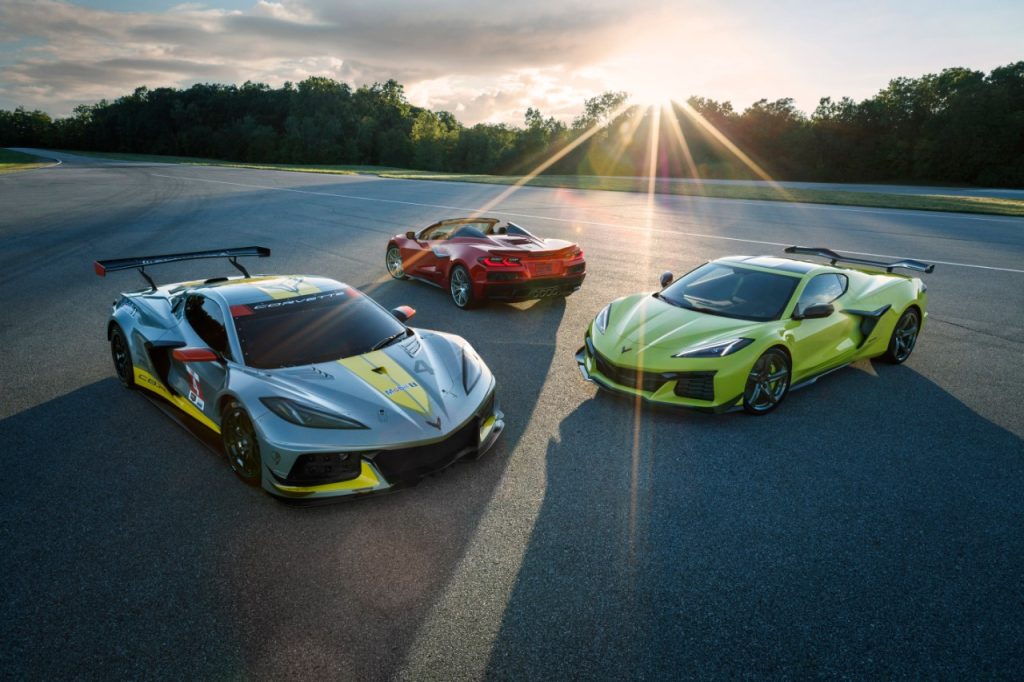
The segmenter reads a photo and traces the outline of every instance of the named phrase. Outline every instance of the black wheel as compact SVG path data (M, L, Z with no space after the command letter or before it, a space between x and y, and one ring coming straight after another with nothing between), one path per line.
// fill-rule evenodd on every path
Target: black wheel
M765 352L754 364L748 378L743 398L743 409L751 414L758 415L767 414L776 408L784 399L790 386L791 371L789 357L781 350L772 348Z
M241 404L232 400L225 408L222 414L221 433L225 452L232 470L245 483L252 486L260 486L262 477L262 463L255 429L249 416Z
M451 297L454 304L461 309L467 309L475 307L477 304L473 294L473 288L469 273L462 265L457 265L452 268L450 275L449 285Z
M121 328L115 325L110 340L112 358L118 378L124 387L134 390L136 386L134 379L134 367L127 341Z
M887 362L894 364L900 364L907 360L915 347L920 328L920 315L916 308L911 307L904 312L895 325L886 353L881 358Z
M404 268L400 250L396 245L392 244L388 248L386 254L386 264L389 274L396 279L405 279L407 278L404 272Z

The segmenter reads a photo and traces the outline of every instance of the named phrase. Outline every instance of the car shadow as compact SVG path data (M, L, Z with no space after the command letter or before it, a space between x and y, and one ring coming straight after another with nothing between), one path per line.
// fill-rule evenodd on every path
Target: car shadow
M975 413L950 393L910 368L861 363L794 394L772 416L708 415L635 409L632 403L597 394L564 419L546 454L548 487L485 674L488 679L675 679L682 677L940 677L1015 676L1024 634L1019 570L1024 558L1023 440ZM588 458L575 455L580 440L593 444ZM768 420L780 438L766 439Z
M61 678L76 670L104 679L142 677L164 670L184 678L279 678L306 674L387 680L395 675L420 625L452 575L524 431L553 360L554 343L538 343L509 352L507 340L485 334L468 314L461 325L435 325L466 335L496 374L499 405L507 401L505 433L480 461L460 463L409 490L323 507L295 508L237 481L221 455L189 435L139 393L124 390L113 377L98 381L3 419L0 425L4 469L11 483L2 503L4 523L0 570L7 578L2 614L5 642L0 660L11 677ZM561 322L564 303L530 317L530 333L550 340ZM105 342L89 338L82 351L105 355ZM381 301L406 300L408 288L380 293Z

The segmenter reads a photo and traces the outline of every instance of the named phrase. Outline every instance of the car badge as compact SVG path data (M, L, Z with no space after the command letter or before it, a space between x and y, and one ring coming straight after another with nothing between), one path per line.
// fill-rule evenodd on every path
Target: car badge
M441 419L439 415L433 422L431 421L426 421L427 424L439 430L441 429Z
M632 350L632 347L630 347L622 346L621 351L622 354Z

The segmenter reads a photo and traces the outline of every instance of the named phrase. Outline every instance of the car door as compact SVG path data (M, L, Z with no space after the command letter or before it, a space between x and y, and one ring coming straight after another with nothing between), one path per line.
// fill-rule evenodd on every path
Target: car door
M234 359L230 346L225 313L218 302L204 295L194 293L187 296L184 306L184 319L181 329L187 346L211 349L220 355L225 361L183 362L171 356L168 377L171 388L182 396L214 423L220 423L217 402L217 398L224 388L227 378L226 360Z
M842 313L837 302L847 291L848 281L845 275L834 273L825 273L816 276L807 281L794 308L794 313L799 314L810 306L820 304L831 304L837 308L829 317L814 319L791 319L786 327L792 343L793 357L793 375L796 380L845 364L856 351L856 343L854 337L857 321L850 315Z
M442 221L423 230L416 241L420 249L415 258L412 269L406 269L410 274L438 284L443 284L448 265L448 253L446 242L452 231L457 228L457 224Z

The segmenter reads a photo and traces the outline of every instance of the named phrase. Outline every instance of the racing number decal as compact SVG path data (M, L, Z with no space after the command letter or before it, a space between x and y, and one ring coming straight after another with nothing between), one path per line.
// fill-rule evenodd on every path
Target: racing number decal
M203 411L205 403L198 374L188 365L184 366L190 378L190 386L188 396L188 400L194 404Z

